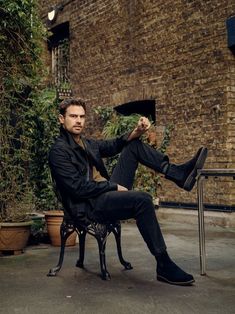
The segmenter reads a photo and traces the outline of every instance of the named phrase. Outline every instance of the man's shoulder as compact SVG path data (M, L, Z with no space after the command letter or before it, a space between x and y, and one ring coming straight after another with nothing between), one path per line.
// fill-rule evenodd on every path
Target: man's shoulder
M61 147L65 146L63 147L69 146L64 139L60 136L58 136L55 140L51 147L52 148L60 147L63 146Z
M56 151L58 150L62 151L66 151L71 150L70 146L69 145L63 138L59 136L59 137L56 138L50 149L49 153L51 154L51 153Z
M70 158L70 157L72 153L71 149L69 146L62 138L58 137L50 148L48 156L49 164L51 164L60 158L62 158L62 157L66 159Z

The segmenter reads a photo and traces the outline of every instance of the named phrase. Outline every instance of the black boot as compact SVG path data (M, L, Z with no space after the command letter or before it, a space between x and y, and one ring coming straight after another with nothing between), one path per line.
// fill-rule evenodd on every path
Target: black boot
M157 260L157 280L165 282L170 284L177 285L185 286L192 285L195 281L192 275L189 274L184 271L173 262L168 255L166 251L164 253L156 258Z
M170 180L174 182L180 187L188 191L191 191L196 181L197 174L197 170L202 169L206 160L207 156L207 148L201 147L193 158L187 162L182 164L177 165L173 164L169 164L166 170L165 171L165 178Z

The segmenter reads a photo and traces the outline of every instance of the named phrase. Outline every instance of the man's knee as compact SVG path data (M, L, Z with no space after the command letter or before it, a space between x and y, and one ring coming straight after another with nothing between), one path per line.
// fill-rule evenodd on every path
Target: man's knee
M147 202L151 201L149 202L152 202L152 198L151 194L148 193L143 191L137 191L136 194L137 194L137 198L140 200L142 200Z
M154 211L154 207L152 199L152 197L149 193L143 192L137 192L136 199L136 208L138 213L141 213L149 211Z
M140 139L134 139L130 141L129 141L125 147L125 148L132 149L136 149L140 144L141 146L142 142Z

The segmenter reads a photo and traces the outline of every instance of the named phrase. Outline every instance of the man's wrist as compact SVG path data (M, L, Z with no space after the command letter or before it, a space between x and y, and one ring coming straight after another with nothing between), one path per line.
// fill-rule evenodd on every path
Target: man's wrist
M129 141L133 139L138 138L142 135L142 131L141 133L136 127L130 134L128 138L128 142Z

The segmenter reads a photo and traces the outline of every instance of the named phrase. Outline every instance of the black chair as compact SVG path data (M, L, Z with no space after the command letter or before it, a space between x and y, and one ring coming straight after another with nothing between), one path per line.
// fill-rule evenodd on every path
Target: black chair
M47 276L56 276L62 267L64 256L66 240L75 230L77 232L79 239L79 259L77 260L76 267L83 268L84 266L85 242L86 235L87 233L95 237L98 243L100 261L101 277L104 280L108 280L111 278L109 273L106 267L105 252L106 244L107 239L110 233L114 234L116 241L118 256L121 264L128 270L133 269L130 263L124 260L122 255L121 244L121 226L120 221L111 222L103 223L98 223L87 219L87 218L75 221L70 217L66 211L64 211L64 218L60 228L61 242L60 252L58 264L48 272Z

